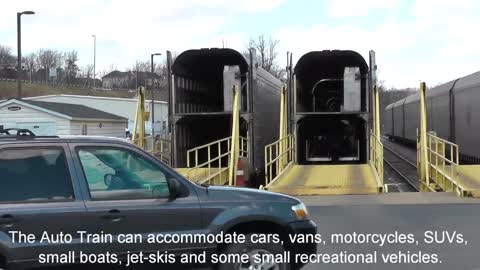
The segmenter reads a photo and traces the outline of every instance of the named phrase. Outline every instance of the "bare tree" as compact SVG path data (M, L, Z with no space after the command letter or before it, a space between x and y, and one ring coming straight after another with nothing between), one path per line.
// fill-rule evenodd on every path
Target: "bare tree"
M27 69L29 73L29 79L31 83L32 81L32 79L33 73L37 71L38 67L37 59L37 55L35 53L31 53L27 55L26 55L23 60Z
M0 64L15 64L15 56L12 54L11 49L10 47L4 46L0 44Z
M79 68L76 62L79 60L78 57L78 52L74 50L68 52L66 52L64 56L65 60L65 67L67 83L72 83L74 82L76 77L79 70Z
M47 49L40 49L37 54L38 58L38 62L41 68L43 68L45 71L46 80L48 80L48 74L49 68L58 68L62 66L62 62L63 54L55 50Z
M257 53L257 60L260 64L262 68L269 72L278 78L284 78L285 74L285 70L278 65L277 62L278 52L277 52L279 41L270 37L269 36L268 41L263 34L254 39L250 39L249 44L249 48L254 48Z
M91 78L93 75L93 65L90 64L90 65L85 66L80 68L79 70L80 76L83 81L83 87L86 88L90 88L90 86L93 86L93 81Z
M131 66L131 71L142 72L150 72L151 70L151 65L150 61L138 61L138 59L132 67Z
M140 85L146 86L148 83L148 79L150 75L148 75L151 71L151 62L149 61L141 61L137 60L133 66L128 70L126 71L131 71L133 74L133 79L132 86L133 84L136 90Z

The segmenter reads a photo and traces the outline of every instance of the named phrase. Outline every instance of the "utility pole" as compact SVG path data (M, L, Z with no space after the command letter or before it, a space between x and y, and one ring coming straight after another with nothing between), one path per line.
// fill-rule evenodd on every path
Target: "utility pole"
M18 90L17 88L18 94L18 99L22 99L22 87L21 83L22 65L21 44L21 16L25 14L26 15L31 15L36 14L32 11L23 11L25 12L21 12L17 13L17 84Z
M154 125L154 80L155 76L154 69L154 63L153 59L155 55L161 55L161 53L153 53L155 54L151 54L151 74L152 78L151 83L151 121L152 137L154 137L154 130L155 132Z
M94 39L94 57L93 74L93 88L95 88L96 80L95 82L96 76L96 35L92 35L92 36Z

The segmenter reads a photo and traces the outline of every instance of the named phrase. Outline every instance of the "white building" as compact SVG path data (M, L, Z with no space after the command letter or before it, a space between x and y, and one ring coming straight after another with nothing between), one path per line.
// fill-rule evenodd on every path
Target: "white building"
M22 128L31 130L34 134L39 136L58 135L89 135L104 136L124 138L128 119L115 115L81 105L72 104L68 105L61 103L48 102L29 100L21 100L11 99L0 103L0 124L4 129L11 128Z
M128 119L128 130L132 132L137 108L137 99L119 98L73 95L65 95L52 95L24 98L24 100L32 100L54 102L72 104L78 104L83 105L112 114L120 116ZM156 134L166 134L168 127L168 104L164 101L154 101L154 125ZM147 133L151 133L151 117L146 124L146 129ZM151 100L146 100L146 110L150 112L151 104Z

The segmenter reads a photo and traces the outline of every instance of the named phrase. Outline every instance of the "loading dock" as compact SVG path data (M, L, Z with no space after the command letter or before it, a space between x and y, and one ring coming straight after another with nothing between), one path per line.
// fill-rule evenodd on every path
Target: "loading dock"
M288 117L280 126L287 130L287 122L291 120L290 134L267 146L265 150L266 175L264 188L276 192L281 192L293 195L361 194L375 194L383 191L383 148L380 138L380 131L378 101L378 92L376 88L374 75L375 69L374 53L370 52L370 70L362 56L352 51L321 51L307 53L297 62L289 84L293 86L289 93L286 103L282 108L293 108ZM372 115L373 122L369 122Z

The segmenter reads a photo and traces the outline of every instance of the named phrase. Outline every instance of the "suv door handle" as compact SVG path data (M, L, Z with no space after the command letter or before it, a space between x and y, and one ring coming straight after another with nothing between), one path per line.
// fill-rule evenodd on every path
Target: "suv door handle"
M113 222L116 222L121 221L124 217L119 210L115 209L111 209L113 210L109 210L106 214L102 214L101 213L100 218L110 220Z
M9 228L13 226L17 221L12 215L8 214L3 214L5 215L0 216L0 224L1 226Z

